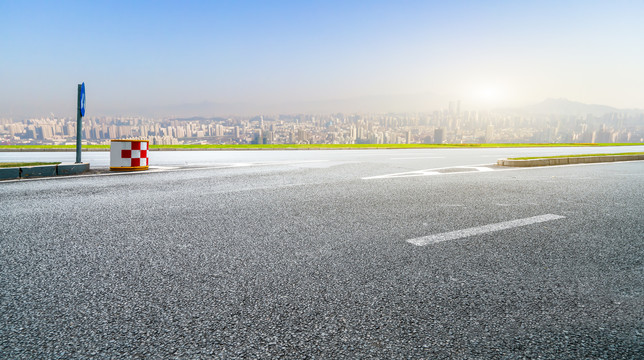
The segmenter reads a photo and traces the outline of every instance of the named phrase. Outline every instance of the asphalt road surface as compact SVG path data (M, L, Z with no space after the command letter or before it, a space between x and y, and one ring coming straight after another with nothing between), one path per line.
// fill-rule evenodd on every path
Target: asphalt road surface
M256 160L247 152L235 161L191 161L191 152L176 152L184 163L167 161L145 173L68 177L0 182L0 357L10 359L59 358L390 358L604 358L635 359L644 357L644 161L507 170L490 165L506 150L403 150L355 151L344 158L341 152L291 152L267 151Z

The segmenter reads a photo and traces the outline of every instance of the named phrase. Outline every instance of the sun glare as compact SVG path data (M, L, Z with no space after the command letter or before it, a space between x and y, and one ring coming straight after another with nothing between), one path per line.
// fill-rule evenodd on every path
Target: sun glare
M495 84L480 84L471 88L470 92L470 96L472 101L482 106L502 106L507 100L508 95L506 90L502 86Z

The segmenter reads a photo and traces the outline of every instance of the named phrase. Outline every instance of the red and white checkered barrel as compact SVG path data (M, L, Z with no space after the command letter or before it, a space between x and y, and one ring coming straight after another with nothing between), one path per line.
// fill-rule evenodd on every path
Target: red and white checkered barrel
M111 140L110 151L110 170L115 171L127 171L148 170L148 158L149 140Z

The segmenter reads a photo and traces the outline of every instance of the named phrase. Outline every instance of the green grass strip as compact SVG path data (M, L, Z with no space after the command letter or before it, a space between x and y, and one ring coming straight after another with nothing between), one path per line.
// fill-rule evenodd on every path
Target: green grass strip
M46 165L57 165L61 163L59 162L0 162L0 168L17 167L31 166Z
M580 157L592 157L605 156L628 155L644 155L644 152L629 152L627 153L593 154L566 155L549 156L533 157L524 157L508 158L508 160L523 160L544 159L557 158Z
M270 144L258 145L252 144L245 145L233 144L201 144L179 145L151 145L150 148L160 150L164 149L171 150L188 150L201 149L203 150L228 149L232 150L237 149L284 149L288 150L292 149L303 150L332 149L404 149L445 148L510 148L533 147L537 148L542 147L562 147L631 146L644 145L644 143L497 143L493 144ZM0 145L0 151L23 150L31 151L44 150L62 150L75 149L75 145ZM108 150L111 145L83 145L82 150Z
M45 149L74 149L77 147L74 145L0 145L0 150L7 149L5 150L22 149L34 150ZM81 149L109 149L110 145L83 145Z
M281 149L299 149L303 150L312 149L408 149L439 148L488 148L511 147L549 147L572 146L576 147L581 146L616 146L639 145L641 144L526 144L520 144L275 144L253 145L217 145L213 144L173 145L152 145L150 149L174 149L178 150L183 149Z

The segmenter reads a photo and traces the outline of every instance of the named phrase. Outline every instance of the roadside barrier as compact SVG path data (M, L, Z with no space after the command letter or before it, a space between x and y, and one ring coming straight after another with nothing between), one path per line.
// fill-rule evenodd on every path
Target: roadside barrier
M0 168L0 180L24 179L29 178L49 177L53 176L74 175L81 174L90 170L90 163L62 163L55 165L50 165L26 166Z
M634 154L632 155L610 155L588 156L553 158L529 159L522 160L512 159L499 159L496 164L502 166L525 167L546 166L561 165L574 164L591 163L608 162L631 161L644 160L644 155L640 154Z
M149 162L148 160L149 140L116 140L112 139L110 146L110 171L135 171L148 170Z

